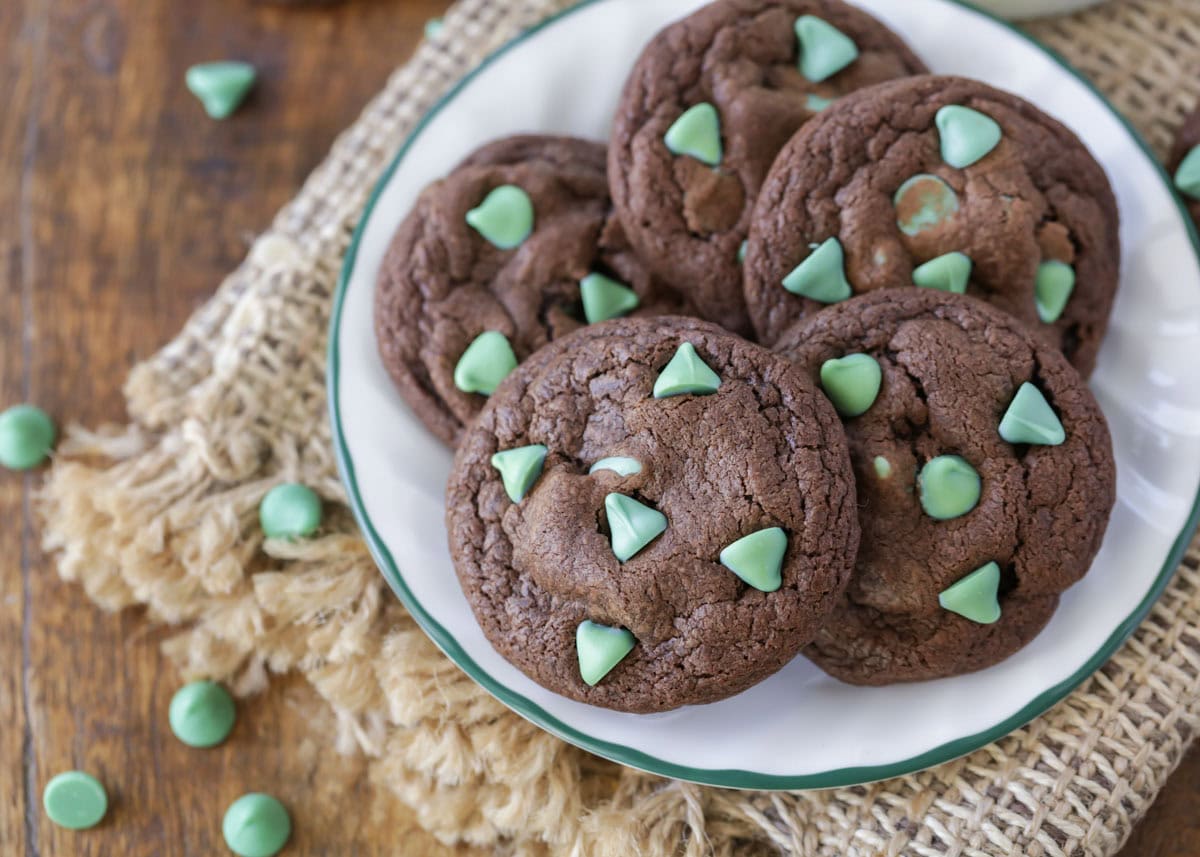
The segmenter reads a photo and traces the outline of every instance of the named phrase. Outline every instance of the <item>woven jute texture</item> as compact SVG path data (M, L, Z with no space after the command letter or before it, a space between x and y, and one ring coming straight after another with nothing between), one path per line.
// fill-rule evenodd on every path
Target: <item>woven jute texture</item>
M342 258L373 184L423 112L481 58L523 28L566 5L565 0L463 0L447 15L445 29L396 74L211 300L159 354L133 370L126 387L131 425L95 431L71 430L43 489L44 545L60 556L61 573L107 609L144 604L151 621L179 626L166 646L186 677L219 677L245 695L261 689L276 674L299 671L336 713L337 734L326 737L331 749L374 757L375 780L414 808L420 823L443 840L506 854L673 855L788 853L802 855L1107 855L1115 852L1176 765L1200 722L1200 543L1195 544L1164 595L1132 639L1085 685L1037 721L970 756L916 775L863 787L804 793L733 792L667 781L599 760L538 730L494 701L438 652L385 588L354 527L335 470L325 403L324 356L331 299ZM1082 69L1163 153L1183 113L1200 98L1200 3L1195 0L1117 0L1092 12L1034 25L1031 30ZM329 514L320 537L297 544L261 540L255 509L265 492L282 479L305 481L326 497ZM414 853L400 840L394 853Z

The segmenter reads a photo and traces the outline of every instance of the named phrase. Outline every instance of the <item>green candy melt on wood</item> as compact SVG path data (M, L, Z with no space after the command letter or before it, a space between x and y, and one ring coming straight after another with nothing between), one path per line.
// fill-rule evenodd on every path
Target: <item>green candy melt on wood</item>
M220 120L229 117L243 102L256 81L257 74L253 65L238 61L218 61L195 65L187 70L185 78L186 85L190 92L199 99L206 112L211 118Z
M291 818L282 803L270 795L259 793L249 793L235 800L226 811L222 824L223 837L230 850L239 857L272 857L283 848L291 834Z
M463 392L491 395L499 385L516 367L518 362L508 339L499 331L486 331L478 336L466 349L456 365L453 378L455 386Z
M619 282L599 273L591 273L580 281L580 289L585 318L589 324L593 324L625 315L639 306L639 298L634 290Z
M1176 171L1174 178L1175 185L1182 193L1194 199L1200 199L1200 144L1190 150L1188 154L1184 157Z
M664 137L664 144L674 155L689 156L709 166L718 166L723 158L719 113L711 103L704 102L693 106L684 112L670 127Z
M852 296L852 289L845 275L843 247L836 238L829 238L819 245L790 273L783 279L782 285L788 292L826 304L842 301Z
M108 798L105 788L95 777L80 771L67 771L57 775L48 782L43 792L43 807L48 817L58 826L74 830L84 830L95 826L104 818L108 807Z
M262 500L259 511L261 527L268 538L292 539L310 536L319 528L322 518L322 503L320 497L310 488L300 483L284 483L271 489Z
M1076 284L1076 275L1073 267L1060 261L1051 260L1040 263L1036 276L1035 285L1035 301L1037 313L1043 323L1054 323L1060 318L1070 298Z
M636 639L632 633L622 628L614 628L586 620L578 626L576 636L577 653L581 677L588 686L595 686L622 660L630 653L636 644Z
M971 260L965 253L954 251L932 259L913 270L912 280L916 286L936 289L957 294L965 294L973 266Z
M858 353L824 361L819 372L822 388L840 415L849 418L856 417L866 412L876 401L882 385L882 371L877 361L868 354Z
M494 453L490 460L493 467L499 471L506 492L513 503L520 503L541 474L548 450L545 445L535 444Z
M700 357L691 342L684 342L679 347L670 362L663 368L653 387L653 397L659 399L687 394L706 395L717 392L721 383L720 377Z
M603 458L595 462L589 469L589 475L601 471L611 471L622 477L626 477L640 473L642 469L641 463L635 458L619 456Z
M169 708L169 723L172 731L178 739L188 746L199 748L213 747L223 742L231 732L236 719L236 708L233 698L222 685L211 681L197 681L188 684L178 690L172 698Z
M944 609L953 612L979 624L993 624L1001 618L1001 610L998 600L998 592L1000 581L1000 568L996 562L990 562L964 577L939 594L939 603Z
M466 222L491 244L499 249L506 250L514 249L524 242L532 232L534 223L534 208L531 199L523 189L514 185L501 185L492 190L477 207L468 211L465 216Z
M958 105L950 105L941 108L936 114L935 123L940 135L941 158L949 165L961 169L976 163L996 148L1002 138L1002 129L994 119L978 111Z
M664 514L643 504L632 498L616 493L609 493L605 499L605 508L611 536L612 553L623 563L633 557L667 529L668 521Z
M784 555L787 547L787 534L778 526L757 531L737 540L722 550L719 555L719 562L749 585L763 592L773 592L779 589L782 583L781 572Z
M859 57L859 51L854 41L839 29L821 18L811 15L802 15L795 21L794 29L799 45L800 56L799 67L803 76L812 82L818 83L827 79L853 63Z
M1021 385L1000 422L999 433L1007 443L1058 446L1065 442L1066 436L1064 427L1042 392L1032 383L1026 382Z
M55 424L44 411L30 404L21 404L9 408L0 415L0 465L11 470L27 470L42 464L47 458L53 446L56 436Z
M923 509L930 517L940 520L949 520L966 514L975 508L981 496L981 480L976 470L959 455L944 455L933 458L924 465L918 477L920 500Z

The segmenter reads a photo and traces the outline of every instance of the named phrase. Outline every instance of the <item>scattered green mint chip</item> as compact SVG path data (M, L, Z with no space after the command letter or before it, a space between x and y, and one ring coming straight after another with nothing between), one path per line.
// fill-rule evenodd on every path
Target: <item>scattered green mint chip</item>
M1064 427L1042 392L1032 383L1026 382L1021 385L1000 422L999 433L1006 442L1013 444L1027 444L1057 446L1065 442L1066 436Z
M717 392L721 383L720 377L701 359L691 342L685 342L680 345L672 359L662 370L654 385L653 396L659 399L688 394L705 395Z
M623 563L633 557L667 529L668 523L665 515L629 497L615 493L609 493L605 499L605 508L610 531L613 554Z
M873 460L873 467L878 478L883 479L887 479L891 476L893 469L889 460L883 456L876 456Z
M492 465L500 474L506 492L512 503L520 503L541 474L548 450L546 446L538 444L497 452L490 459Z
M275 798L267 794L249 793L235 800L226 811L222 824L222 832L226 843L230 850L239 857L272 857L283 848L291 834L291 819L285 807Z
M781 283L788 292L827 304L841 301L851 297L852 289L845 275L843 247L837 238L829 238L815 248Z
M80 771L67 771L57 775L48 782L43 792L43 807L51 821L61 827L74 830L84 830L95 826L104 818L108 807L108 797L104 787L95 777Z
M704 102L693 106L687 110L673 123L664 136L664 142L669 151L676 155L692 157L710 166L718 166L723 158L721 138L720 118L716 109L711 103Z
M785 531L777 526L755 532L733 542L721 551L719 557L720 563L749 585L763 592L773 592L779 589L782 582L781 571L788 540Z
M944 609L953 612L979 624L989 625L999 620L1001 616L1001 610L998 599L998 592L1000 581L1000 568L996 562L990 562L964 577L939 594L939 603Z
M748 241L744 239L739 246L737 254L737 260L739 264L744 264L748 249Z
M229 736L236 719L236 708L233 698L222 685L211 681L194 681L180 688L173 696L169 708L169 723L172 731L179 740L190 747L209 748L220 744Z
M595 686L619 663L630 653L636 644L635 636L626 629L610 627L586 620L577 627L576 642L580 673L584 682L590 686Z
M1035 287L1035 301L1037 313L1041 321L1048 324L1056 322L1062 315L1075 287L1076 275L1073 267L1060 261L1050 260L1041 263L1036 274Z
M206 112L211 118L219 120L229 117L243 102L256 81L257 74L255 68L248 63L236 61L219 61L195 65L187 70L185 78L186 86L193 95L199 99Z
M534 223L534 208L531 199L523 189L514 185L502 185L493 189L477 207L468 211L465 217L467 223L497 249L509 250L520 246L532 232Z
M499 385L517 367L517 359L507 338L499 331L486 331L478 336L466 349L457 364L454 373L454 385L463 392L491 395Z
M593 324L625 315L639 306L639 298L634 290L619 282L599 273L591 273L581 280L580 289L585 318L589 324Z
M1200 199L1200 145L1197 145L1184 157L1175 173L1174 180L1176 187L1184 194L1194 199Z
M954 251L928 261L913 270L912 280L916 286L936 289L957 294L965 294L972 269L972 261L965 253Z
M814 83L822 82L852 64L859 56L858 47L852 39L836 27L821 18L811 15L802 15L795 21L794 28L799 44L800 59L799 68L804 77Z
M820 112L831 106L835 99L825 97L815 94L808 94L806 97L806 108L812 112Z
M259 510L260 523L264 533L269 538L293 539L310 536L319 528L322 518L322 503L320 498L310 487L297 483L285 483L276 486L267 493L261 502Z
M961 169L976 163L992 151L1002 139L1002 129L994 119L978 111L959 105L950 105L941 108L936 115L935 122L939 132L942 158L950 166Z
M626 477L640 473L642 469L642 465L636 458L616 456L603 458L595 462L589 469L589 474L593 474L599 471L611 471L622 477Z
M906 235L915 236L927 230L935 228L950 219L958 212L960 207L957 195L947 182L935 175L922 173L912 176L903 183L893 196L893 205L896 211L898 228Z
M435 17L427 20L424 26L424 36L428 39L436 39L444 29L444 22L442 18Z
M975 508L981 496L981 480L976 470L960 455L942 455L932 459L925 464L917 478L922 509L931 517L940 520L950 520L966 514Z
M868 354L857 353L825 361L822 365L819 374L822 388L840 415L849 418L860 416L874 404L880 391L882 382L882 371L877 361Z
M9 408L0 415L0 465L11 470L27 470L42 464L48 457L56 438L56 430L53 422L43 410L30 404L20 404Z

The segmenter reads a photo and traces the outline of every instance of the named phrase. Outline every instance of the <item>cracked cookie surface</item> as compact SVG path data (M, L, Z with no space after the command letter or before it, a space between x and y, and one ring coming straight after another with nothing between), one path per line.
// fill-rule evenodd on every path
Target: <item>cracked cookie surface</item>
M454 377L456 365L470 343L484 331L498 331L507 338L518 362L549 342L586 324L581 298L581 280L597 272L633 290L639 301L633 315L691 311L690 304L651 275L632 250L608 197L605 145L568 137L520 136L498 140L474 152L448 176L426 188L394 237L377 279L374 316L377 342L385 367L408 404L432 432L451 445L483 406L486 396L457 388ZM465 219L497 186L521 187L533 204L533 231L515 248L503 249L492 244Z
M751 227L745 269L746 300L755 329L763 343L774 343L793 322L820 309L824 304L783 288L783 282L810 254L810 245L836 238L844 253L844 274L854 294L914 283L914 268L948 253L963 253L972 260L965 293L984 299L1026 323L1041 341L1060 349L1085 377L1091 372L1107 325L1120 271L1117 205L1103 170L1072 132L1022 99L974 81L950 77L924 76L889 83L845 98L805 125L783 150L763 185ZM967 167L955 168L945 162L938 116L945 107L967 107L971 118L952 117L951 142L978 144L990 119L999 125L1000 142ZM1046 297L1038 283L1045 262L1074 281L1062 306L1063 293Z
M557 693L592 704L633 712L660 711L729 697L776 672L810 641L842 594L852 565L859 534L848 452L837 414L801 370L788 361L704 321L671 317L608 321L554 342L517 369L499 388L461 442L447 492L447 521L452 557L465 594L492 646L534 680ZM767 592L751 587L720 562L722 549L747 535L776 526L787 534L779 589ZM666 515L667 528L623 563L614 556L605 499L615 492ZM633 632L635 647L594 687L582 681L576 649L576 630L584 620ZM720 380L715 393L654 398L655 383L686 342ZM496 452L539 444L547 448L541 473L520 502L513 502L491 461ZM588 473L598 460L615 457L638 462L638 471L624 475L611 468Z
M817 114L827 102L865 86L925 71L924 65L900 38L867 13L837 0L719 0L661 31L645 48L625 86L615 121L608 162L613 197L631 241L660 276L691 297L703 316L743 335L751 332L741 288L739 249L747 234L755 198L777 152L800 126ZM800 47L794 26L800 16L816 16L854 41L858 54L847 66L816 83L800 73ZM684 112L704 102L717 109L722 157L716 166L671 153L664 137Z
M997 663L1030 641L1051 617L1060 594L1086 573L1100 545L1115 498L1115 469L1107 423L1085 383L1060 353L1036 340L1014 319L975 299L926 290L906 289L873 292L837 305L792 327L776 349L816 379L824 362L851 353L867 353L881 365L882 383L874 403L862 415L844 420L857 482L862 543L845 599L805 654L833 676L857 684L882 684L955 675ZM942 455L959 455L979 474L981 487L977 506L952 520L936 520L922 509L918 476L925 462ZM1067 439L1060 446L1008 444L997 430L1019 387L1033 382L1061 421ZM992 561L1000 565L999 622L980 624L941 607L938 596L966 575Z

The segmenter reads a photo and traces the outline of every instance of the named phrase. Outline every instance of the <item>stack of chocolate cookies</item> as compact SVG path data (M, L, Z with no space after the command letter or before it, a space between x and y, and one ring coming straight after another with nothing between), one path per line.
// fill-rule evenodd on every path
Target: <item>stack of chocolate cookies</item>
M396 235L377 282L375 321L380 353L399 391L428 428L458 450L446 497L450 549L462 587L487 637L502 655L541 685L580 702L647 713L718 700L747 689L801 654L841 681L873 685L951 676L995 664L1028 643L1049 621L1063 592L1086 573L1101 543L1115 496L1115 466L1105 419L1086 385L1106 329L1119 274L1118 210L1104 172L1072 132L1021 99L972 80L929 75L918 57L879 21L840 0L719 0L661 31L644 50L626 85L609 143L526 135L490 143L424 192Z

